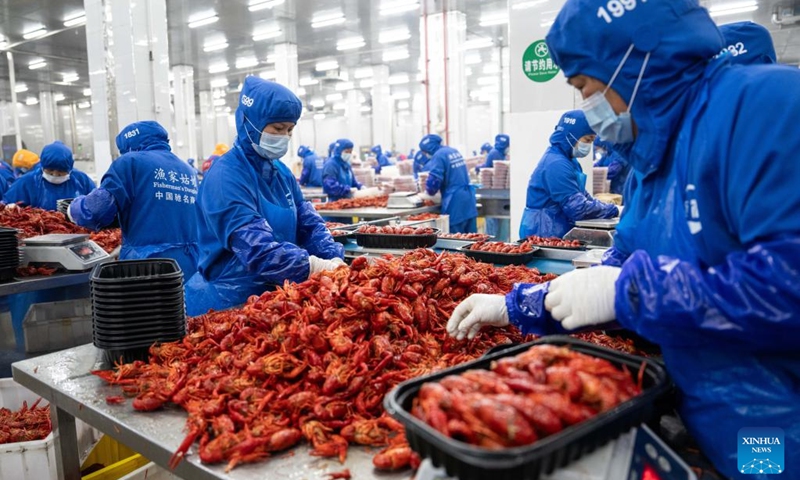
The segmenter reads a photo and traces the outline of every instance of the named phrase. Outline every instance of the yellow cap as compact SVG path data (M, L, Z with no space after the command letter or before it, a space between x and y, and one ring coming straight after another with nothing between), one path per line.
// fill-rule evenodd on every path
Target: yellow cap
M220 156L224 154L229 150L229 146L223 143L219 143L215 145L215 149L212 155L215 155Z
M12 166L15 168L24 168L30 170L35 165L39 162L39 156L35 153L25 149L21 149L14 154L12 161Z

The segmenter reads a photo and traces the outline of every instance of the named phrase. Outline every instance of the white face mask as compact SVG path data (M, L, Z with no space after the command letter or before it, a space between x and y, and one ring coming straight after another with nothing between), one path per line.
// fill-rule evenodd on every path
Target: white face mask
M70 179L70 174L62 176L57 176L49 174L45 172L42 172L43 178L47 181L52 184L62 184L66 182Z
M344 161L348 163L350 163L350 162L352 158L352 154L350 153L342 153L341 156Z
M573 156L577 158L582 158L588 155L591 151L592 143L577 142L573 149Z

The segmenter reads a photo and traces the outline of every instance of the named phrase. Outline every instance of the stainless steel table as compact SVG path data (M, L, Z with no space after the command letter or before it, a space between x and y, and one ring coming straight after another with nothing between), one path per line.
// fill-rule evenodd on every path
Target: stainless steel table
M134 411L129 400L123 405L107 405L104 399L108 395L120 395L120 387L109 386L99 378L90 374L91 370L103 368L101 351L90 344L14 363L12 369L14 380L51 402L58 474L59 479L80 480L75 422L78 418L136 451L166 469L170 457L185 437L184 427L187 413L175 406L158 412L144 413ZM410 478L411 470L389 473L377 472L372 465L372 455L379 450L362 447L350 447L344 466L338 460L309 456L309 446L301 445L286 453L281 453L261 463L241 465L226 474L224 464L208 466L200 463L195 446L190 449L190 454L173 472L180 477L193 480L212 479L239 479L243 480L271 478L311 479L326 479L326 473L339 472L348 467L354 479L376 478L389 480Z
M0 284L0 296L12 295L26 292L58 288L86 283L88 283L91 272L91 271L76 273L61 273L50 276L36 276L19 278L7 283Z
M426 206L415 208L402 209L398 208L394 208L390 209L385 207L369 207L340 210L319 210L318 213L324 217L357 217L367 219L371 218L376 219L397 216L403 216L412 215L429 212L439 212L440 205Z

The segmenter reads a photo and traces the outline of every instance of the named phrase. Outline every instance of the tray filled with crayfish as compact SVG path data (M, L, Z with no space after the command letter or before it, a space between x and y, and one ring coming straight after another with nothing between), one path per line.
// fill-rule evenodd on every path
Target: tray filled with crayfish
M464 246L457 250L468 256L485 263L490 263L504 265L524 265L531 261L534 257L536 252L540 248L529 244L521 244L500 242L484 241L480 241Z
M453 250L457 250L463 247L479 241L488 241L495 237L487 234L473 233L440 233L437 238L436 248Z
M547 248L569 250L586 250L586 242L575 240L566 240L555 237L542 237L534 235L526 238L518 240L518 244L526 244L524 243L543 248Z
M401 383L385 397L385 411L404 424L410 447L423 458L430 458L434 465L445 468L448 475L464 480L538 479L540 475L551 472L614 439L631 428L649 420L656 412L655 402L670 390L670 382L664 368L653 360L621 353L564 336L552 336L511 348L426 376Z
M399 226L386 226L362 225L355 232L356 241L359 246L370 248L387 248L404 249L427 248L435 245L437 236L439 229L427 227Z

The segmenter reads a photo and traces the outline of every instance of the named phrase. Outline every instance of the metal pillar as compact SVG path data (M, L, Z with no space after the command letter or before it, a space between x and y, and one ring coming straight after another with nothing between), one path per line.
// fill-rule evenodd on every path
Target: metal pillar
M83 0L87 19L86 26L88 68L91 91L93 139L93 155L95 166L95 171L99 179L108 170L112 161L112 153L116 153L115 145L111 140L111 136L117 133L116 107L114 87L114 58L113 53L109 47L111 40L110 4L110 0Z
M56 134L56 120L55 116L56 104L52 92L41 91L39 95L40 116L43 134L43 143L46 145L52 143L57 139Z
M14 61L13 55L11 52L7 52L7 57L9 68L9 80L11 92L11 105L13 121L16 146L16 151L22 149L22 143L19 122L19 107L17 102L16 85Z
M298 66L297 45L293 43L283 43L275 45L275 60L276 82L296 93L299 86L299 73ZM302 140L299 135L293 135L289 147L289 153L282 159L291 169L293 160Z
M202 165L202 161L208 158L214 150L216 143L221 142L218 138L216 126L216 113L213 104L213 97L211 91L199 91L200 113L200 132L201 132L198 164L198 168Z
M188 158L194 158L197 162L196 125L196 114L194 90L193 67L184 65L172 67L174 94L175 128L175 134L173 139L174 153L185 162Z
M362 137L360 125L361 123L361 111L360 113L361 103L359 100L360 92L354 89L346 92L345 115L347 126L347 132L354 144L354 152L359 152L362 144Z
M371 89L372 103L372 145L380 144L385 149L391 148L393 144L393 137L394 113L395 107L391 95L390 87L388 82L389 74L389 67L385 65L373 66L373 85Z

